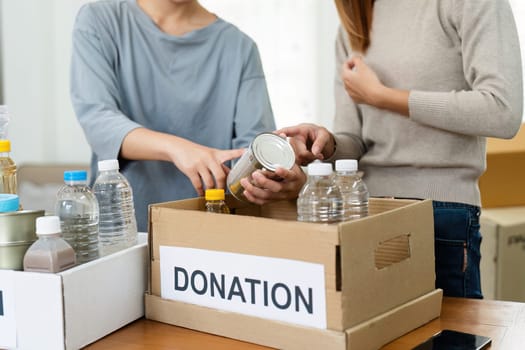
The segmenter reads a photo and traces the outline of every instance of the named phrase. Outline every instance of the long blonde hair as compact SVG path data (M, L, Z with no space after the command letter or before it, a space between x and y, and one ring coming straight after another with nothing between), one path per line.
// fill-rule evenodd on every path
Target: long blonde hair
M364 53L366 52L370 44L370 36L372 24L372 15L374 0L335 0L336 7L342 24L349 36L351 46L353 51Z

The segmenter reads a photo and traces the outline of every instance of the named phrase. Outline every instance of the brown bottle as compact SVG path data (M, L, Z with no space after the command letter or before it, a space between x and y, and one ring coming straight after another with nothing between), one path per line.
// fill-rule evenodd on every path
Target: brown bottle
M74 249L61 237L60 220L58 216L43 216L36 219L36 232L38 239L28 249L24 257L24 271L44 272L53 273L62 271L74 266L76 262Z

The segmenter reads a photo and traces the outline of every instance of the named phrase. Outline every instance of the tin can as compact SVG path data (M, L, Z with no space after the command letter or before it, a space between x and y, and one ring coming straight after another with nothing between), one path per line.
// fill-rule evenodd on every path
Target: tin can
M9 212L0 213L0 269L6 269L23 270L23 260L26 250L38 239L35 232L36 228L35 222L37 217L45 216L45 210L22 210Z
M266 132L258 135L254 138L247 149L235 164L228 175L227 180L227 185L230 192L234 197L240 200L246 200L243 194L244 189L240 183L241 178L250 177L253 172L257 170L263 170L274 171L279 167L287 169L291 169L295 162L295 154L293 148L286 139L273 133Z

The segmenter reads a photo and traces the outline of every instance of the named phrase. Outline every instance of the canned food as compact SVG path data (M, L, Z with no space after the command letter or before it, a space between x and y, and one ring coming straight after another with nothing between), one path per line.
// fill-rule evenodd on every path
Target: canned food
M250 177L253 172L257 170L263 170L274 171L279 167L287 169L291 169L295 162L295 154L293 149L286 139L273 133L266 132L258 135L253 139L250 145L241 157L235 164L228 175L227 180L227 186L233 196L240 200L246 200L243 194L244 189L240 183L241 178Z
M36 226L36 218L45 215L45 210L22 210L3 213L0 213L0 269L6 269L23 270L23 260L26 250L38 239L35 232Z

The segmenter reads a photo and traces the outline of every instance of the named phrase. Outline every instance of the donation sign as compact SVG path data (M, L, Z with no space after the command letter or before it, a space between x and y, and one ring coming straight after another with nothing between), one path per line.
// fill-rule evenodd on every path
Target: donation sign
M288 322L322 329L326 329L326 312L324 270L324 265L293 260L179 247L160 246L161 298L169 299L257 317Z

